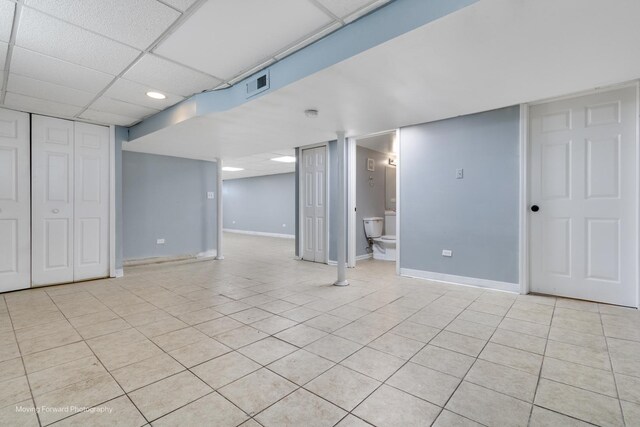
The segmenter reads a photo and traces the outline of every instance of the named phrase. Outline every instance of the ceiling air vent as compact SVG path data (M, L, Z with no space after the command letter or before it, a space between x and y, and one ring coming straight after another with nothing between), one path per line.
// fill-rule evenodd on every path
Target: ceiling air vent
M269 75L269 71L267 70L254 77L246 83L246 97L248 98L269 89L270 83Z

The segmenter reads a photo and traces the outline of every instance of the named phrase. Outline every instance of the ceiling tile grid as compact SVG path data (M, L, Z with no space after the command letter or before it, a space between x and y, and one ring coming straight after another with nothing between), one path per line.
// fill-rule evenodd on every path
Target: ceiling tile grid
M0 41L8 42L10 39L11 32L14 15L15 4L9 1L5 0L0 0Z

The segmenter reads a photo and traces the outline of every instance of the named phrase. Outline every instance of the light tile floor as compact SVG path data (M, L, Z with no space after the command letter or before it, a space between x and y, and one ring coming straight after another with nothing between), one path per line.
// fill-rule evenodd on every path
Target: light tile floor
M225 261L184 262L127 268L125 278L43 288L0 295L0 425L108 425L315 426L523 426L640 425L640 316L636 310L552 297L523 296L396 277L393 264L368 261L349 271L351 287L331 287L336 268L294 260L292 241L227 234Z

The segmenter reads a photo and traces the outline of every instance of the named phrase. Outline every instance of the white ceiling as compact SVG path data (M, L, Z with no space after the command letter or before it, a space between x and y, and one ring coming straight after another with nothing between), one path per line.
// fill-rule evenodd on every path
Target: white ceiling
M640 78L640 55L635 54L640 36L640 2L636 0L617 0L613 2L598 0L534 0L524 1L502 0L482 0L474 4L255 100L228 111L188 120L125 144L126 149L191 158L240 157L335 139L337 130L345 130L348 136L366 135L403 126L448 118L577 92ZM320 113L316 119L305 118L303 110L316 107Z
M274 161L270 159L285 156L295 156L295 151L286 149L267 153L256 154L250 156L224 159L223 166L227 166L243 168L245 170L239 171L223 171L223 179L229 179L286 173L290 173L295 171L295 163L286 163Z
M247 74L279 59L390 0L46 0L0 0L0 105L14 109L66 118L80 119L104 124L131 125L196 93L228 86ZM168 95L166 100L152 100L145 95L151 89Z
M393 132L389 132L367 136L360 138L356 140L357 145L385 154L390 155L394 155L395 151L394 143L395 137L395 131Z

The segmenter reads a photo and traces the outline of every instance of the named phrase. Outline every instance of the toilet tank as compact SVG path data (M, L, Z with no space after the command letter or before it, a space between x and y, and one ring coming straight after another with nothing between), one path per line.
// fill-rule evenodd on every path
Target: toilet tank
M394 211L385 211L384 229L384 233L385 235L394 236L396 235L396 212Z
M383 218L379 217L370 217L366 218L363 218L365 233L366 237L371 238L377 238L382 236L383 226Z

